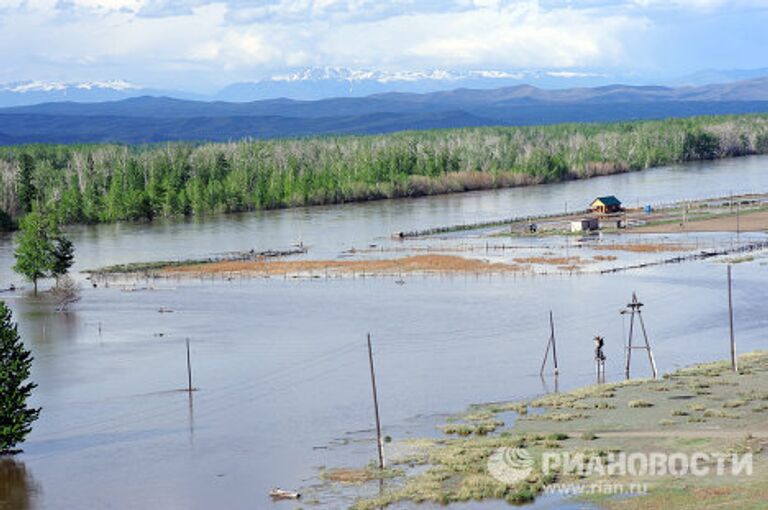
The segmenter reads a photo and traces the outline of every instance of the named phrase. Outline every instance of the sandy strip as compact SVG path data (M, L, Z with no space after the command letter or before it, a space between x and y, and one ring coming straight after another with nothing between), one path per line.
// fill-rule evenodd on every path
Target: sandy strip
M558 265L579 265L592 262L590 260L583 260L580 256L568 257L545 257L523 257L514 259L515 262L521 264L535 264Z
M652 225L628 229L633 233L671 233L694 232L736 232L737 228L737 218L734 214L726 217L690 221L686 223L684 227L679 223L670 223L658 225ZM758 211L760 212L745 213L740 215L738 219L738 230L742 232L762 232L768 230L768 211Z
M273 276L274 275L300 275L347 274L360 273L380 275L393 275L401 273L447 273L451 272L484 273L505 273L526 270L526 266L501 263L491 263L481 260L445 255L418 255L393 259L367 260L304 260L282 261L232 261L174 267L162 270L161 274L168 276L192 276L235 273Z

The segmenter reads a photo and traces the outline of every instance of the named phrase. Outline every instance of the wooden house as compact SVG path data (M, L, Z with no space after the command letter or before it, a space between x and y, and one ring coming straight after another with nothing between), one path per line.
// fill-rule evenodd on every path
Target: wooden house
M590 210L595 213L602 214L610 214L620 212L623 210L621 203L615 196L611 195L596 198L590 205Z

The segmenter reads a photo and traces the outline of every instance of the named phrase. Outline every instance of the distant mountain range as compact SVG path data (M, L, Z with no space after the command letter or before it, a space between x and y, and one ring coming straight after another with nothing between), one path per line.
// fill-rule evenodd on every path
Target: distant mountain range
M578 85L585 86L606 83L607 77L596 73L552 70L548 71L512 71L485 70L464 72L441 70L402 72L371 71L324 67L306 69L257 81L237 83L224 88L213 99L227 101L250 101L275 98L287 98L303 100L314 100L332 97L362 97L374 94L393 92L424 93L460 88L490 89L513 85L530 84L545 88L553 88Z
M141 96L167 96L193 98L201 98L194 95L146 88L121 80L113 80L109 81L102 81L69 83L61 82L30 81L0 84L0 107L19 106L51 102L71 101L78 102L91 102L112 101Z
M701 85L725 83L739 81L750 80L768 76L768 68L760 68L758 69L708 70L699 71L673 80L666 84L672 86L697 86Z
M205 95L176 90L161 90L148 88L122 80L74 83L34 81L0 84L0 107L29 105L47 102L69 101L86 102L97 102L145 96L151 96L214 101L247 102L264 99L285 98L301 100L313 100L334 97L362 97L376 93L395 92L425 93L456 88L490 89L527 83L546 88L560 88L568 86L591 86L608 83L608 76L590 72L548 70L544 71L514 71L482 70L465 72L442 70L392 72L329 67L303 69L255 81L234 83L215 93Z
M529 85L522 85L485 90L465 88L424 94L406 93L375 94L360 98L336 98L311 101L276 99L240 103L220 101L207 102L148 96L96 103L60 102L0 109L0 144L39 142L75 143L112 141L130 143L145 143L175 140L229 140L247 137L266 138L322 134L379 133L410 129L422 129L493 125L526 125L565 122L588 122L630 120L713 114L768 112L768 77L745 81L690 87L635 86L617 85L546 90Z
M528 85L543 89L562 89L578 87L596 87L618 82L623 82L634 85L643 84L643 78L638 76L614 76L588 71L560 70L518 70L512 71L490 70L462 71L440 70L391 72L330 67L302 69L255 81L235 83L213 93L195 93L186 91L149 88L123 80L90 81L86 82L29 81L0 84L0 107L21 106L52 102L101 102L148 96L204 101L247 102L279 98L301 100L314 100L330 98L352 98L394 92L423 94L460 88L486 90ZM768 76L768 68L747 70L703 70L662 84L673 87L697 86L755 79Z

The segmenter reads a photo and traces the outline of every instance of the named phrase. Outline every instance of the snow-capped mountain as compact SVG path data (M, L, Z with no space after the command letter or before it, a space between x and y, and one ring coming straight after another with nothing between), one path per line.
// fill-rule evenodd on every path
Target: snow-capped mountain
M76 102L97 102L118 100L148 95L160 96L165 95L179 97L192 98L187 94L177 94L165 91L149 89L124 80L117 80L70 82L31 80L0 84L0 107L32 105L41 103L69 101Z
M378 93L397 92L425 93L448 89L463 88L489 89L525 83L547 88L594 85L608 83L608 77L600 74L568 70L526 71L483 70L459 71L437 69L422 71L380 71L330 67L300 69L289 73L279 74L263 80L233 84L221 90L215 99L230 101L249 101L281 97L293 99L311 100L332 97L360 97Z
M391 92L426 93L461 88L490 89L526 83L545 88L561 88L609 83L609 78L603 75L569 70L515 71L489 70L458 71L437 69L420 71L395 71L367 70L331 67L301 69L276 75L261 80L231 84L210 97L187 92L152 89L120 79L99 81L73 82L34 80L0 84L0 107L23 106L42 103L70 101L87 103L118 100L144 96L161 96L180 99L246 102L265 99L286 98L301 100L312 100L336 97L363 97L368 95Z
M37 81L32 81L20 82L0 85L0 91L19 93L50 92L65 92L73 90L85 90L89 91L100 90L111 90L115 91L138 90L142 87L123 80L80 82L78 83L53 82Z

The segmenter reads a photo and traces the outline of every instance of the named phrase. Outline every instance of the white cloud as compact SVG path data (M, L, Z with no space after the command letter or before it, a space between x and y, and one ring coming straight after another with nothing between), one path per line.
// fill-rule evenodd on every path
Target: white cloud
M126 10L136 12L145 4L145 0L70 0L73 5L78 8L112 11L121 10Z
M481 8L457 12L436 13L395 16L381 21L344 26L327 34L320 42L319 48L324 55L331 55L337 64L354 59L360 64L372 65L383 60L391 66L400 62L418 66L485 66L494 68L599 66L616 64L626 54L622 38L640 33L646 28L646 21L619 15L597 16L572 9L543 10L535 2L525 2L497 9Z
M703 11L727 8L724 0L360 0L31 0L0 0L0 46L11 49L0 57L0 81L43 79L64 81L124 78L139 82L156 81L177 82L181 73L196 73L200 81L229 81L274 75L299 66L335 66L402 71L430 69L490 69L557 68L563 71L633 66L647 57L642 53L655 26L654 13L670 8ZM768 0L746 0L751 7Z
M768 0L740 0L736 1L730 0L632 0L632 4L641 8L678 9L693 11L713 11L721 8L734 7L738 9L753 8L768 8Z

